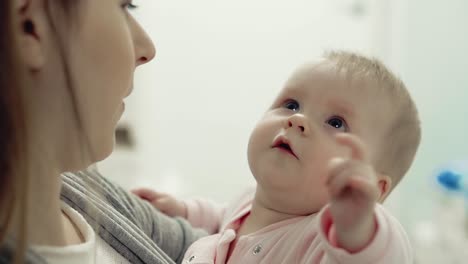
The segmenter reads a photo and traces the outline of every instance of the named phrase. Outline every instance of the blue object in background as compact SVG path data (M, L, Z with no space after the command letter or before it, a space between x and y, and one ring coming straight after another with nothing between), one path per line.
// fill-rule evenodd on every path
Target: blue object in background
M444 170L438 174L437 179L438 183L447 190L461 192L468 192L468 189L466 176L451 170Z
M464 194L466 199L468 196L468 160L457 160L459 161L454 161L448 164L442 168L436 176L436 180L439 186L445 190L457 194Z

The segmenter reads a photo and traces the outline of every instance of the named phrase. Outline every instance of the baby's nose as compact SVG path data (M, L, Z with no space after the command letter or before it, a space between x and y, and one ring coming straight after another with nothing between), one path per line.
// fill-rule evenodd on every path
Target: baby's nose
M294 114L296 115L292 115L288 120L288 127L291 128L295 128L302 134L306 135L308 134L310 129L306 118L304 115L300 114Z

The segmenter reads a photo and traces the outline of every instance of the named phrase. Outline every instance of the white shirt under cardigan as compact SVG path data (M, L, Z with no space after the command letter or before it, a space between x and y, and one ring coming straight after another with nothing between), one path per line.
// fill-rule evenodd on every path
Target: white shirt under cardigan
M85 241L80 244L61 247L43 246L32 246L33 250L45 259L50 264L91 264L100 263L105 264L109 263L126 264L130 262L123 257L109 245L98 236L97 236L92 228L78 212L62 201L62 210L69 218L78 229Z

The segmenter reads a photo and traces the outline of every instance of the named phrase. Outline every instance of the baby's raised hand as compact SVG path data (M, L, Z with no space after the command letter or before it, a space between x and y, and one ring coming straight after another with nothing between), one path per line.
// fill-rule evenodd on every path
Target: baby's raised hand
M376 223L374 217L374 208L379 197L378 179L375 171L369 160L367 151L362 141L355 136L348 134L338 134L335 139L341 144L350 148L351 154L349 158L335 158L329 161L329 172L330 172L327 184L330 196L330 211L333 222L331 233L336 239L337 244L341 247L351 252L355 252L365 247L372 239L376 230Z
M166 193L159 192L146 188L141 188L130 191L142 199L146 200L151 203L154 207L167 215L173 217L180 217L187 218L187 210L186 206L184 202Z

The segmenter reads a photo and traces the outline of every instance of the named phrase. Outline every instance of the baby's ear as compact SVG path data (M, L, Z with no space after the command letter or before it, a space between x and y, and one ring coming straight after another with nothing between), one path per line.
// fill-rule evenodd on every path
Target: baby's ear
M389 193L392 188L392 179L388 175L380 174L378 176L378 187L380 192L380 196L378 200L378 202L382 203L385 199Z

